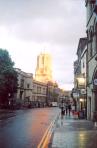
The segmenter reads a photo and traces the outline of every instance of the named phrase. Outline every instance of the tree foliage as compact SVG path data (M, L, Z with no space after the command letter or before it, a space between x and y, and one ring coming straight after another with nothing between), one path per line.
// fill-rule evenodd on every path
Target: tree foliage
M7 103L8 101L9 96L12 97L13 97L13 96L17 89L17 73L14 68L13 65L14 67L14 62L12 61L10 56L7 50L1 49L0 47L0 103Z

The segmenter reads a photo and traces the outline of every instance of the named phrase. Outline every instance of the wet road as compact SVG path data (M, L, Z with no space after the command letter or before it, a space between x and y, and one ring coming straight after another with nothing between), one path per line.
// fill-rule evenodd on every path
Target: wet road
M37 108L39 109L21 110L15 112L16 116L14 116L10 118L4 119L0 121L0 148L36 148L43 136L46 130L50 124L51 122L55 117L58 114L59 110L58 108Z

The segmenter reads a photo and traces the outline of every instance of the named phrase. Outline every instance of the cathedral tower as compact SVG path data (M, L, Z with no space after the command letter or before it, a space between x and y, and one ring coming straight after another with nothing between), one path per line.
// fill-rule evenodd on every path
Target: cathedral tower
M41 82L45 82L45 83L49 81L52 81L52 67L51 56L48 54L44 52L45 53L41 53L37 58L37 65L35 74L35 78L36 80Z

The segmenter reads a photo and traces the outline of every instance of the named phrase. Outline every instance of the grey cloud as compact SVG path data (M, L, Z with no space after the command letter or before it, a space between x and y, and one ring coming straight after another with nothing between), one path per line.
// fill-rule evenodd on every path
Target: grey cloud
M83 18L82 17L81 22L77 19L80 12L81 16L85 13L81 9L81 8L86 6L82 5L81 6L82 2L77 0L50 0L2 0L4 1L0 1L0 15L0 24L4 24L10 32L10 34L14 35L17 38L21 40L36 42L48 42L52 44L73 44L75 40L75 39L79 37L79 31L82 32L83 25L80 24L84 24L84 29L85 27L85 19ZM80 5L80 9L79 11L79 7Z
M80 12L79 7L76 7L76 5L80 6L80 8L80 10L82 6L80 5L81 3L80 1L76 0L58 0L4 0L0 0L0 14L3 14L1 15L0 16L0 22L4 21L6 23L10 22L13 23L17 23L15 22L27 19L44 18L50 18L67 17L71 17L71 16L73 13L77 15L76 12ZM73 2L76 1L75 3Z
M69 44L74 44L75 39L79 37L79 31L81 32L80 35L85 31L83 29L83 32L81 31L83 27L83 25L81 26L79 21L71 19L72 24L69 24L70 20L68 19L67 21L69 22L65 22L65 20L61 19L36 19L32 21L30 19L28 22L24 21L20 24L15 24L15 25L11 27L11 33L14 34L18 38L24 40L26 40L34 42L47 42L55 44L66 44L71 43ZM76 30L74 29L75 27L76 29ZM85 29L85 24L84 27ZM82 27L79 27L80 26Z
M46 17L44 18L49 17L56 17L60 16L60 14L64 12L62 8L61 10L60 1L58 0L40 0L42 1L38 0L2 0L4 1L0 1L0 15L1 13L0 18L1 22L4 21L7 23L7 22L12 23L26 19L32 18L33 19L35 18Z

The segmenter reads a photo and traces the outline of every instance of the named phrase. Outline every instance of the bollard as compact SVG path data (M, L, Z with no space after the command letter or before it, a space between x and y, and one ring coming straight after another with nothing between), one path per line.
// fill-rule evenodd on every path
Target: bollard
M78 112L76 110L74 113L74 119L78 119Z

